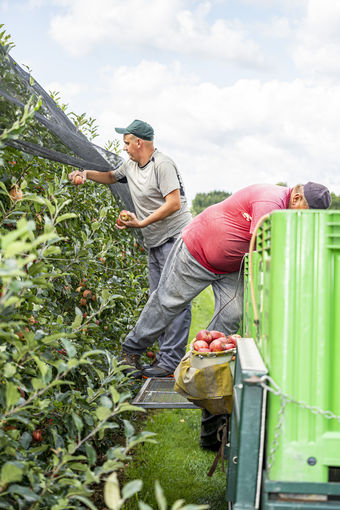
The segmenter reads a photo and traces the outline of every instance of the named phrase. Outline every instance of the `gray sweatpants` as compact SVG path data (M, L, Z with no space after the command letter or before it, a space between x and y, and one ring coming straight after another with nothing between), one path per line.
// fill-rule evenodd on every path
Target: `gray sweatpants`
M127 336L123 344L123 350L129 353L142 354L147 347L157 340L174 318L187 307L191 300L205 288L211 284L213 288L215 299L215 318L208 328L221 330L228 335L237 332L242 314L243 304L243 280L239 273L234 273L219 275L211 272L199 264L189 252L181 238L178 238L165 263L158 286L151 295L143 310L135 327ZM160 365L168 369L175 369L184 354L183 349L173 348L168 356L164 356Z
M160 366L164 368L171 369L173 365L171 360L179 355L184 356L187 344L191 322L191 303L174 318L158 338L159 348L157 355L157 361ZM148 257L149 297L155 291L158 286L165 263L177 239L174 238L158 247L152 248L149 251Z

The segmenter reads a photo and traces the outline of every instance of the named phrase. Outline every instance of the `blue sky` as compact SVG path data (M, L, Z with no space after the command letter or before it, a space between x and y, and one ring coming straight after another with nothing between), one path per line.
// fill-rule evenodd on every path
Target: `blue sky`
M35 79L47 90L57 90L73 112L88 114L96 119L100 136L95 142L102 145L116 136L114 126L127 126L135 117L148 121L155 129L155 145L175 160L183 175L188 196L191 200L196 193L216 190L234 191L254 182L287 182L289 186L310 180L322 182L340 195L339 121L340 97L340 3L331 0L95 0L0 0L0 19L16 45L11 54L19 64L29 66Z

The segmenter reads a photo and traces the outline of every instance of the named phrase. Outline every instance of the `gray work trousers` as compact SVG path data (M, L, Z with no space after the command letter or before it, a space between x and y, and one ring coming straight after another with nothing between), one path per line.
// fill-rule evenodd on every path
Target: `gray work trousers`
M191 322L191 305L189 302L188 306L175 317L158 338L159 350L157 354L157 363L162 367L166 369L170 369L174 366L172 361L173 357L184 356L187 344ZM177 239L173 238L158 247L149 249L148 260L149 294L149 298L158 286L165 263Z
M193 298L199 294L202 290L211 284L213 289L215 300L215 311L213 320L210 324L209 328L223 331L227 335L237 332L242 315L243 305L243 282L242 273L215 274L201 266L189 252L181 238L178 238L165 263L158 286L150 296L134 328L127 336L123 344L123 350L129 353L142 354L146 348L156 341L175 317L186 308ZM183 349L172 348L171 357L165 357L159 365L165 368L175 369L183 356Z

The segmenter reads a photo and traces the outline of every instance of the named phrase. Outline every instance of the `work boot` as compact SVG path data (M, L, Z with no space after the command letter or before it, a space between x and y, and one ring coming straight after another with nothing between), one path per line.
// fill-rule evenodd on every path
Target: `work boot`
M128 365L130 366L122 371L126 375L130 375L134 378L141 378L142 374L142 370L140 362L140 355L131 353L123 352L122 353L120 363L123 365Z
M173 370L163 368L156 364L155 366L143 370L143 377L152 378L156 378L173 377Z

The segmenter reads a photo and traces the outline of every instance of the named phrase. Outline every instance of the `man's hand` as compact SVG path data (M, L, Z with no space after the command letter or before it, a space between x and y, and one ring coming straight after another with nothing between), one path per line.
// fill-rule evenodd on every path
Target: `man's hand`
M77 186L83 184L84 184L87 179L87 176L86 171L82 171L76 170L68 174L68 178L72 183L73 184Z
M123 226L118 227L116 227L120 229L128 227L129 228L142 228L142 222L138 220L135 214L129 211L127 211L127 212L129 216L129 220L125 221L124 221L120 218L119 218L122 225Z

